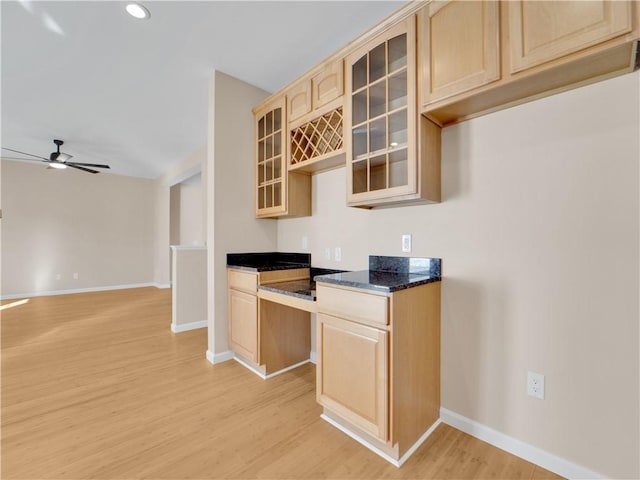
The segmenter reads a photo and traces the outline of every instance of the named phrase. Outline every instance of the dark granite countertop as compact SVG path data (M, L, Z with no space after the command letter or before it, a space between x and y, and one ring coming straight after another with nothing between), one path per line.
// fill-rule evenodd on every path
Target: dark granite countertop
M314 279L316 276L329 274L344 273L349 273L343 271L317 268L313 267L309 279L297 280L282 282L272 283L265 285L259 285L258 288L264 290L287 295L311 301L316 301L316 283Z
M369 256L369 270L350 272L314 268L310 267L311 254L274 252L260 253L227 254L227 267L255 272L304 268L310 268L310 279L274 283L267 285L259 285L260 289L288 295L312 301L316 299L315 282L339 285L385 292L392 292L441 280L441 258Z
M441 260L432 258L369 256L369 270L331 274L316 277L315 280L320 283L332 284L385 292L392 292L433 282L441 281Z
M311 254L297 253L269 252L259 253L241 253L227 254L227 267L254 272L294 269L301 268L310 268L311 258Z

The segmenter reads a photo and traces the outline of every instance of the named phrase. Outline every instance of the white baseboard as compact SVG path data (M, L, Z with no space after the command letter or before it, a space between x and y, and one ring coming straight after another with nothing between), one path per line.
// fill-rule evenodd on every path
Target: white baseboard
M207 359L210 363L215 364L230 360L234 358L234 352L230 350L223 352L215 354L209 350L207 350L206 355Z
M515 438L507 435L447 409L441 407L440 414L442 422L494 446L528 461L568 479L603 479L607 477L533 446Z
M255 368L255 366L249 363L243 359L239 357L234 355L233 358L236 361L264 380L269 379L286 372L292 370L309 362L310 360L308 359L270 374L265 374L259 370Z
M153 283L139 283L135 284L118 285L73 289L64 290L46 291L4 295L0 296L0 300L17 299L30 298L34 297L47 296L64 295L68 294L85 293L105 291L149 287L165 288L159 284Z
M310 354L310 362L314 364L316 364L316 362L317 356L315 351L311 351Z
M171 288L171 283L170 283L163 284L155 282L157 283L153 283L153 287L154 286L159 289L164 289Z
M208 323L207 319L202 321L194 322L184 324L176 325L172 323L171 326L171 331L174 333L179 333L202 328L208 328Z
M398 462L401 467L408 459L426 440L435 430L443 421L439 418L405 453Z
M391 456L376 446L359 435L353 432L323 413L321 414L321 418L353 439L396 467L401 467L408 459L433 432L440 425L441 421L440 418L410 447L400 459L396 459Z

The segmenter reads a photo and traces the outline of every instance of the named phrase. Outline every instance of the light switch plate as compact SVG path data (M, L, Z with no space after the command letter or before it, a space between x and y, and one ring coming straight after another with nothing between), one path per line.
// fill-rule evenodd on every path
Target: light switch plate
M403 234L402 237L402 252L409 253L411 252L412 244L412 238L411 234Z

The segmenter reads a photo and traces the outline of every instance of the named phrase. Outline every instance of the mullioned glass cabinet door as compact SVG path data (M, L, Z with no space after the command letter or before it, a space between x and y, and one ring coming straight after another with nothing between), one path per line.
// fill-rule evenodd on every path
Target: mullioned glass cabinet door
M416 193L416 143L415 24L409 19L385 32L347 58L347 127L346 131L348 204L356 206L372 200Z
M286 173L285 160L286 156L284 110L284 105L279 105L272 108L267 107L264 112L256 113L256 216L260 217L269 216L285 211L286 207L285 202Z

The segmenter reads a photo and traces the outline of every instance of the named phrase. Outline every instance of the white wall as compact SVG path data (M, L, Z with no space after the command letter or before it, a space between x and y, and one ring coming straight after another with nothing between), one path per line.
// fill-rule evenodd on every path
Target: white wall
M93 175L69 169L62 171L47 169L44 165L2 160L2 167L2 267L2 295L16 295L75 289L115 286L154 282L154 254L150 245L154 245L154 184L152 180L104 173ZM78 279L73 278L73 273L78 273Z
M209 325L209 353L218 354L227 351L227 335L226 254L236 252L272 251L276 248L277 221L271 220L260 220L255 218L254 198L254 132L252 108L268 96L267 92L220 72L215 72L210 81L209 100L209 154L205 173L207 193L208 228L207 232L209 299L208 305Z
M366 211L345 207L345 169L341 169L313 176L313 217L278 221L278 250L299 251L303 234L308 236L314 265L352 269L366 268L368 254L401 255L401 234L413 233L413 255L443 258L442 315L442 406L594 471L615 478L639 478L640 424L639 367L639 101L640 78L637 72L478 118L443 130L442 204ZM528 369L546 375L546 399L542 401L526 396L526 378ZM324 247L342 246L342 263L324 261Z

